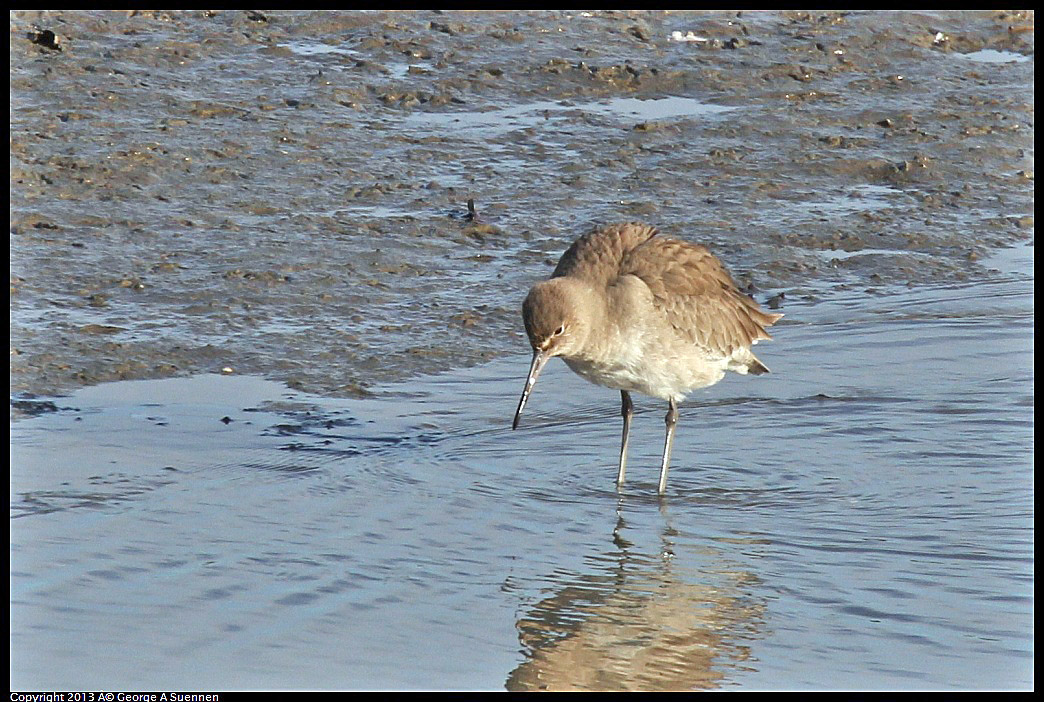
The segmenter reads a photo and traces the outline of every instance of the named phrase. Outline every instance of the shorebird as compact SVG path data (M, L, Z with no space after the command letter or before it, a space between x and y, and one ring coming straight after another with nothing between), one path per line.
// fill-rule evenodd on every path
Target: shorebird
M600 226L576 240L562 256L550 279L534 284L523 303L523 319L534 356L511 428L515 429L540 372L552 357L561 357L571 370L592 383L621 390L623 426L616 486L623 486L633 404L629 393L636 392L667 401L666 435L657 492L664 495L678 413L677 406L690 391L718 383L727 371L759 375L770 371L750 350L756 342L771 339L766 329L784 315L765 313L754 300L740 290L721 262L704 246L657 235L656 228L638 222Z

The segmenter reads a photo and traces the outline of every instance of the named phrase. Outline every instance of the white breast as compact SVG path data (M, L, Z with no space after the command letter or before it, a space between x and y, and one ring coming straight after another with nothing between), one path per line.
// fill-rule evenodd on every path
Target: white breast
M684 357L666 357L655 352L618 356L611 361L595 361L584 359L564 358L567 365L577 374L593 383L611 388L637 392L659 399L680 401L692 390L711 385L722 379L728 363L727 359L710 359L693 347Z

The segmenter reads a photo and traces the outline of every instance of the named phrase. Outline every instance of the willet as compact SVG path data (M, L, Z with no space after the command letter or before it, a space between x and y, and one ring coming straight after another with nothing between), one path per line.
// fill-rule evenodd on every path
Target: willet
M573 372L596 384L621 390L623 426L617 485L623 485L633 405L629 392L637 392L667 401L666 436L658 486L659 495L665 492L679 403L690 391L719 382L728 369L741 374L763 374L769 371L751 352L751 345L771 338L765 330L784 315L764 313L753 299L741 292L721 262L704 246L659 236L655 228L638 222L599 227L575 241L561 258L550 279L534 285L523 303L523 319L534 355L512 427L517 428L521 413L541 371L550 358L561 357Z

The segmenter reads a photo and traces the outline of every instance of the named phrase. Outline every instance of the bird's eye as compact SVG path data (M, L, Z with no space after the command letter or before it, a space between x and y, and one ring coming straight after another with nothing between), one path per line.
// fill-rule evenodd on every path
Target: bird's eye
M557 336L563 334L565 330L564 331L564 326L560 326L555 330L554 335Z

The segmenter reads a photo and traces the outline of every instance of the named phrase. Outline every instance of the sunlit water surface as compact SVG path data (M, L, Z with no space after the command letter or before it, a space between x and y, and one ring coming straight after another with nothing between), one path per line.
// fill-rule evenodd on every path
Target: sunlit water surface
M988 282L879 295L856 292L815 304L789 304L771 342L757 347L772 375L730 379L692 395L682 407L667 497L655 496L665 408L660 402L637 397L628 484L618 492L613 484L620 427L617 392L584 383L555 361L540 379L518 432L509 428L528 363L527 354L411 382L359 401L309 396L257 378L216 376L106 384L53 400L56 409L12 425L11 682L13 689L445 688L484 689L1024 688L1032 686L1033 350L1032 245L1002 251L993 264L1005 273Z

